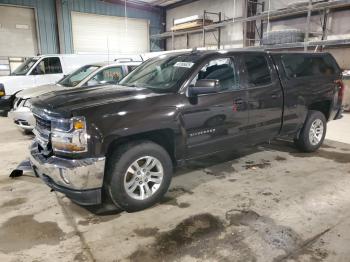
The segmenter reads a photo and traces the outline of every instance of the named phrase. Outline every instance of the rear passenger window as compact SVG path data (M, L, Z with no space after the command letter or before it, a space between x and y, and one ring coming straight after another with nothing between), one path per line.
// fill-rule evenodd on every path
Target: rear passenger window
M330 76L336 74L336 68L333 61L332 61L331 57L327 56L317 56L313 55L309 56L301 54L289 54L287 55L282 55L282 61L283 65L286 75L290 78L295 78L313 76Z
M247 70L248 80L249 84L251 84L255 86L265 85L271 83L271 77L269 68L265 55L257 54L245 54L244 57L245 65Z

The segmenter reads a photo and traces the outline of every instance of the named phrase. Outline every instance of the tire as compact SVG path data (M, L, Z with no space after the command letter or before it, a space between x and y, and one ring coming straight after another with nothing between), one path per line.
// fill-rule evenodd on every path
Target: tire
M324 114L318 111L309 111L307 118L302 128L298 138L294 140L295 143L299 150L306 152L313 152L317 150L322 144L324 140L326 134L327 128L327 122ZM315 134L316 135L312 135L312 133Z
M118 207L128 212L134 212L148 208L159 202L168 189L172 178L173 168L172 161L166 150L158 144L148 141L137 141L120 145L107 159L106 178L104 184L104 190L109 199ZM158 174L162 174L162 179L161 176Z

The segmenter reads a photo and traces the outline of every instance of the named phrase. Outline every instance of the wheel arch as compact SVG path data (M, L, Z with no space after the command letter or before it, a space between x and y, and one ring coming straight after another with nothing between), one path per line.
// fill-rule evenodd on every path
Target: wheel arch
M331 108L332 104L331 100L325 100L321 101L315 102L308 106L308 111L314 110L312 111L318 111L324 114L325 117L327 121L329 120L331 112Z
M103 150L106 156L110 155L117 147L123 144L128 143L135 141L145 140L153 142L159 145L165 149L171 158L174 165L176 164L176 158L175 153L176 149L175 142L175 131L170 128L163 128L165 129L160 129L147 131L139 133L132 134L125 136L116 136L110 137L108 142L104 143Z

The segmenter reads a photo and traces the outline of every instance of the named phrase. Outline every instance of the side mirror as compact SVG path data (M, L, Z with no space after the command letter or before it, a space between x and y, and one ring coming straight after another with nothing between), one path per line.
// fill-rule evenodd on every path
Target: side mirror
M195 86L190 87L189 91L190 96L195 96L200 94L204 94L217 93L220 89L220 81L216 79L201 79L203 80L198 80L195 85Z

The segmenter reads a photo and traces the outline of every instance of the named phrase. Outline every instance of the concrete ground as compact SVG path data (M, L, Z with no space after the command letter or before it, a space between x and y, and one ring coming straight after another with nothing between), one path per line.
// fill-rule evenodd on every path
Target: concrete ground
M7 118L0 118L0 208L0 261L245 261L350 261L350 144L328 140L318 152L311 154L300 153L291 145L285 142L275 142L236 153L228 153L192 162L187 167L177 171L169 192L160 204L147 210L135 213L120 213L98 216L71 202L61 194L52 192L38 179L29 174L16 179L8 179L9 172L28 154L27 148L32 137L23 135ZM330 138L349 143L350 118L348 114L345 118L329 125Z

